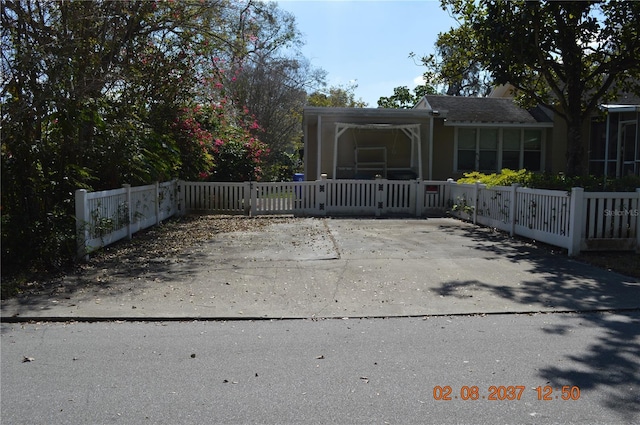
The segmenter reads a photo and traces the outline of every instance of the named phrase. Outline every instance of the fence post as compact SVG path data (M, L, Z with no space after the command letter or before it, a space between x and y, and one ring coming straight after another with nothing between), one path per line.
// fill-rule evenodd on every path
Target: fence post
M176 206L178 216L183 216L186 214L185 195L185 189L183 180L177 180L177 194L176 198L177 208Z
M157 180L155 183L155 217L156 217L155 221L155 225L159 225L161 220L160 219L160 184Z
M574 187L571 191L570 210L569 215L570 219L569 228L569 237L568 256L574 256L580 253L582 237L582 233L584 225L583 221L584 213L584 188Z
M474 186L474 191L473 220L473 225L477 224L477 215L478 205L479 189L480 181L476 181L475 185Z
M378 218L386 208L387 188L386 179L384 184L380 175L376 175L375 185L375 193L376 191L375 200L375 214Z
M451 197L451 185L456 184L455 180L451 178L447 178L445 186L444 184L444 203L445 213L449 207L453 204L453 200Z
M422 216L423 211L424 211L423 207L425 202L425 190L426 186L423 180L417 179L415 182L414 188L415 188L411 196L414 196L416 208L415 209L415 216L418 217Z
M635 252L639 254L640 254L640 188L636 189L637 200L636 205L636 209L632 212L635 214L636 222L636 247Z
M509 210L510 228L510 235L512 238L515 234L516 213L517 199L518 194L517 190L519 186L518 182L511 185L510 200Z
M316 213L321 216L327 216L327 196L328 186L327 175L323 173L320 180L316 180L316 185L315 183L316 191L316 198L317 202Z
M249 188L248 199L250 203L249 208L245 212L250 216L257 216L258 208L258 188L254 186L254 182L249 182Z
M78 189L75 193L75 208L76 228L77 258L83 260L88 260L88 253L86 248L86 244L89 238L89 221L90 217L87 202L87 190L83 189Z
M131 185L129 184L124 184L122 185L126 190L126 197L127 219L127 239L130 240L132 239L132 231L131 227L132 221L131 195Z

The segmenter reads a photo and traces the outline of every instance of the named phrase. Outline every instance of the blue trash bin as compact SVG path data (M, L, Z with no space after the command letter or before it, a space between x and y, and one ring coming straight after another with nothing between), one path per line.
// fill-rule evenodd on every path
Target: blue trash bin
M304 174L302 173L295 173L293 176L293 181L296 182L300 182L304 181ZM301 199L302 190L301 186L295 186L295 189L296 199Z

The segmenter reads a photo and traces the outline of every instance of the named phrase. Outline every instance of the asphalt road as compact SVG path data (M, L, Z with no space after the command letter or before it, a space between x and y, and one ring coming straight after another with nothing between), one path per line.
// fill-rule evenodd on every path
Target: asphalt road
M628 424L640 422L640 313L512 314L416 318L171 322L19 323L1 324L1 424L234 424L241 423L320 424L324 423L409 424L453 423L496 424ZM563 400L562 386L567 386L569 400ZM504 400L489 400L492 394Z

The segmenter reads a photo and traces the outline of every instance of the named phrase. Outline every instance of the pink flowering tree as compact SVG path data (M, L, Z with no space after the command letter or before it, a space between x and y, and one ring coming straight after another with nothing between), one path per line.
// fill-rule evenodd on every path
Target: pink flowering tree
M223 104L214 104L206 106L198 105L184 109L174 123L173 128L177 145L181 155L181 177L185 179L192 179L206 181L240 181L259 180L262 176L263 161L268 152L268 148L259 139L256 134L260 132L260 125L248 115L234 113L230 115L228 107Z

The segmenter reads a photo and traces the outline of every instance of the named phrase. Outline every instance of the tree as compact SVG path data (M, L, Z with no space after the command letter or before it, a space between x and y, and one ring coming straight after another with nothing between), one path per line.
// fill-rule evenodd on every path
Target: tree
M306 88L317 84L318 79L323 77L315 70L311 69L306 61L292 58L266 57L259 62L253 61L247 63L232 85L233 95L238 104L249 105L247 109L260 125L261 131L259 137L269 148L269 154L265 159L265 177L272 180L289 179L295 170L288 166L284 166L283 161L289 163L287 154L291 154L298 149L302 138L301 113L306 101Z
M442 4L458 17L471 32L471 37L478 46L474 51L474 57L491 75L496 84L512 84L517 90L519 100L523 105L541 104L547 106L566 122L567 136L566 172L570 175L582 175L587 173L587 140L582 137L582 126L596 110L599 104L615 98L622 89L639 93L640 69L640 2L596 1L515 1L509 2L486 0L444 0Z
M423 77L428 84L434 87L442 87L442 93L453 96L483 96L488 94L492 88L490 75L483 69L482 65L476 57L475 52L478 47L477 42L473 37L473 32L469 23L463 22L458 26L445 33L440 33L435 44L436 53L419 59L426 68ZM412 52L409 57L416 57Z
M71 260L75 251L74 191L79 188L94 190L114 188L124 183L139 184L181 176L230 175L239 170L232 178L258 178L265 148L260 142L261 127L239 97L233 96L233 80L238 78L249 58L274 58L280 49L299 43L293 20L279 13L275 2L221 0L198 2L165 1L80 1L36 2L29 0L5 0L0 11L2 131L1 166L2 262L4 274L30 266L46 268ZM205 112L192 113L202 106ZM268 67L277 61L264 61Z
M164 173L170 174L177 164L171 149L153 129L147 119L148 110L156 104L176 104L193 85L187 56L190 44L200 37L192 28L204 19L215 19L215 8L197 4L158 4L144 1L132 2L36 2L26 1L4 1L0 14L2 49L2 87L1 91L3 131L2 144L2 260L4 271L27 264L43 266L58 265L69 259L74 247L73 191L78 188L101 188L126 181L132 183Z
M361 108L367 107L367 104L361 99L355 100L355 89L358 87L356 83L352 83L346 86L331 86L325 91L316 90L308 96L307 103L308 106L326 107L338 107Z
M387 97L380 97L377 102L379 107L383 108L406 109L413 108L426 94L437 94L434 88L428 85L420 85L413 88L413 93L405 86L398 87L394 88L394 95Z

